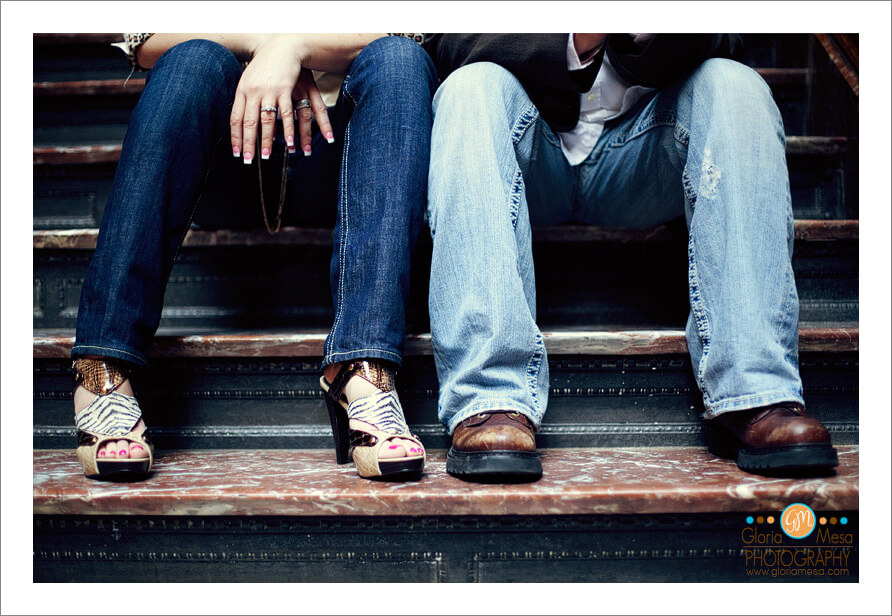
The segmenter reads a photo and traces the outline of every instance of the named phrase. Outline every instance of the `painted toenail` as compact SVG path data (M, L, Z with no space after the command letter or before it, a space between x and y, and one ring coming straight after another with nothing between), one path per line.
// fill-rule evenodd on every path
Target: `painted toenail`
M104 451L100 451L99 454L100 457L103 457L107 455L108 454Z
M392 445L388 448L392 450L394 449L398 449L400 447L396 445Z
M127 454L127 451L122 449L117 453L121 456L123 456Z
M134 445L131 450L131 451L140 450L140 451L144 449L143 448L141 445Z

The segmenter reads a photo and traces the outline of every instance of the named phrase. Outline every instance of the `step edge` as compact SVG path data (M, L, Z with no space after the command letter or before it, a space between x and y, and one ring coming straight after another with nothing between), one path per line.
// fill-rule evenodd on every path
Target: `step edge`
M287 332L267 333L240 333L181 335L157 335L150 356L165 358L286 357L322 357L326 332L302 333ZM552 355L618 355L687 354L687 345L683 329L642 329L611 331L544 331L543 336L547 352ZM838 327L807 327L800 327L799 346L801 352L856 352L859 348L859 328L850 326ZM33 359L54 359L67 358L74 343L74 336L69 333L45 334L33 336ZM405 342L405 356L429 356L433 355L430 333L407 335Z
M665 464L674 464L685 455L695 455L711 472L728 474L712 483L664 478L658 483L579 482L575 485L541 483L506 485L465 484L446 475L444 467L445 450L430 450L424 488L411 491L400 485L375 484L355 477L353 467L335 465L329 453L312 450L280 450L281 460L295 455L313 467L318 461L320 473L332 472L330 492L301 484L273 491L255 485L254 478L244 477L245 486L232 495L221 495L215 485L188 487L188 499L183 488L159 479L125 487L84 480L71 451L35 450L35 482L32 494L34 515L205 515L209 516L252 515L335 516L360 514L372 517L391 515L423 516L447 510L452 515L526 515L764 511L784 507L794 500L821 510L857 510L859 493L858 462L860 448L856 445L837 446L845 476L809 479L782 479L761 477L740 472L732 461L716 459L700 447L609 448L578 448L542 451L547 479L550 456L571 460L591 454L622 465L648 454ZM178 473L177 467L199 468L201 457L214 458L220 450L187 451L165 452L168 459L175 459L171 473ZM234 461L252 456L252 450L223 450L222 455ZM59 473L69 473L75 489L59 488ZM55 460L54 478L40 475ZM237 485L240 479L234 475L229 483Z
M33 148L33 162L34 166L45 165L91 164L117 162L120 157L122 147L120 143L114 144L86 145L41 145ZM842 136L786 136L786 154L791 155L839 155L845 153L856 139Z
M263 230L191 229L186 234L182 246L190 248L223 247L261 245L297 245L330 246L332 242L332 230L325 228L299 227L283 227L278 234L271 234ZM640 242L669 240L674 236L666 224L640 229L603 227L594 225L562 225L533 228L533 241L538 242L576 242L599 241ZM859 219L799 219L794 222L794 239L801 241L815 241L857 240L859 235ZM42 229L33 231L32 249L87 250L95 249L98 236L98 228L81 229Z

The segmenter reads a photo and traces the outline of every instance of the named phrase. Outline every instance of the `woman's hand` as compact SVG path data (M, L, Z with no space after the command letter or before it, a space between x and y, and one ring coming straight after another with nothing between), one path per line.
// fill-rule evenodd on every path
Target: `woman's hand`
M301 148L305 155L310 155L311 124L314 113L321 132L329 142L333 141L333 135L326 108L310 71L303 67L306 50L300 35L271 35L262 38L254 50L253 57L244 72L237 88L230 118L231 142L234 157L242 154L245 164L250 164L255 156L259 125L260 129L260 153L262 158L270 157L276 124L276 113L274 109L278 108L282 118L284 138L290 152L295 152L295 114L298 119L298 131ZM298 109L296 115L294 101L308 101L310 106Z

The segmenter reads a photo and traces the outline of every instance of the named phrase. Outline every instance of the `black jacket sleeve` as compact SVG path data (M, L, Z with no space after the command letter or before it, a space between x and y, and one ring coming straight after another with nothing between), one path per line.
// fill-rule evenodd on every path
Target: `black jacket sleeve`
M424 45L434 61L441 79L445 79L451 72L465 65L477 62L491 62L501 65L516 76L542 115L555 131L570 131L578 123L579 111L579 96L590 89L601 63L603 52L598 54L591 65L585 69L577 71L568 70L566 58L567 34L436 34L425 36Z
M635 44L631 36L626 34L611 34L608 40L607 53L610 62L620 76L631 85L638 85L650 87L662 87L687 74L708 58L719 57L738 59L742 51L742 36L737 34L667 34L657 35L641 48Z

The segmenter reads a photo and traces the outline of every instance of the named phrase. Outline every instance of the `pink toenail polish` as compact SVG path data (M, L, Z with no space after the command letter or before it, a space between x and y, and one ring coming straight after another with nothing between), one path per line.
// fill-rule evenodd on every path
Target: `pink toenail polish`
M122 449L118 452L119 456L125 456L127 453L127 451Z
M142 451L144 449L142 446L138 445L134 445L132 448L132 451L138 450Z
M396 449L400 448L396 445L393 445L389 446L389 449L394 450L392 449Z
M100 451L98 455L101 457L104 457L108 454L104 451Z

